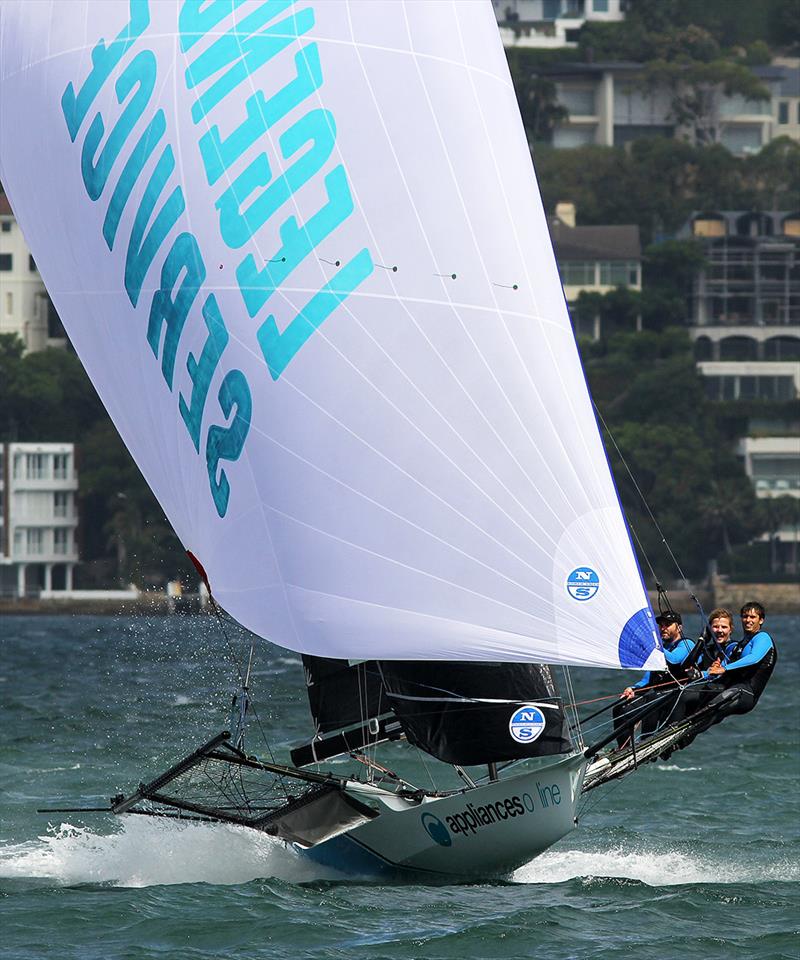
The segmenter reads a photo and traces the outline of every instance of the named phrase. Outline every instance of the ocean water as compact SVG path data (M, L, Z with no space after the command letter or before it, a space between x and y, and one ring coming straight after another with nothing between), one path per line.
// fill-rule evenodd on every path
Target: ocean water
M307 862L273 839L235 827L82 814L36 814L37 806L104 805L113 793L128 791L224 727L235 673L230 657L244 658L244 637L230 626L225 638L213 618L4 617L0 627L0 957L57 960L198 960L217 957L442 960L541 958L560 960L743 958L762 960L800 957L800 850L799 755L800 617L772 617L767 625L779 643L780 661L756 712L719 725L665 763L648 764L626 780L588 795L578 830L504 881L431 887L347 880ZM259 720L278 759L309 730L299 657L264 643L259 648L253 686ZM631 675L608 671L573 671L579 701L621 690Z

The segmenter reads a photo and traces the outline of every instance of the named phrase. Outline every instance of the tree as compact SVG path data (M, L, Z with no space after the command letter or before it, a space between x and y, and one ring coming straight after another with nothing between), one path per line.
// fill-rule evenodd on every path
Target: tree
M650 515L651 511L684 572L692 577L704 573L708 561L760 532L754 493L741 465L732 454L729 439L719 431L714 411L692 357L690 340L685 329L668 329L663 332L620 333L603 342L583 346L584 364L592 393L615 442L606 445L623 506L645 555L642 559L645 569L651 562L659 575L675 571L673 562Z
M536 143L549 141L557 124L568 118L568 110L557 102L557 94L554 82L542 74L542 67L553 61L555 51L536 51L515 47L506 51L511 74L523 123L529 143Z
M667 89L671 97L671 119L680 127L687 129L699 144L719 143L726 123L721 113L723 97L737 94L748 101L769 100L769 90L745 65L728 60L717 59L710 62L682 58L674 60L658 59L646 64L644 71L644 85L651 90Z

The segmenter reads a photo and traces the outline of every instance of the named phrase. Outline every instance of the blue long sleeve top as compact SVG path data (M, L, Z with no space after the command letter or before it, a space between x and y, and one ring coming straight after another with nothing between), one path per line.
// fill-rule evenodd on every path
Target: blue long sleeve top
M694 648L694 641L688 638L683 637L670 647L664 647L664 654L667 664L678 665L682 664L690 654ZM633 684L633 688L640 688L650 685L651 672L647 672L637 683Z
M737 643L733 642L727 645L725 649L725 658L722 663L725 668L726 672L734 671L760 662L773 646L772 637L765 631L761 630L752 637L742 650L741 655L735 660L731 662L729 658L734 653ZM709 678L708 671L704 671L703 676Z

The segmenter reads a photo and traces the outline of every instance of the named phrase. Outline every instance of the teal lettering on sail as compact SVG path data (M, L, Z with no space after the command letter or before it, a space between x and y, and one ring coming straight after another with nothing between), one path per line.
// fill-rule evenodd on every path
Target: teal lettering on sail
M166 146L150 179L140 206L136 213L127 251L124 276L125 287L132 304L136 306L145 276L159 248L185 208L185 200L180 186L176 186L158 213L152 226L145 237L144 232L153 212L156 203L175 167L174 157L171 146Z
M185 52L207 33L238 8L245 0L194 0L184 0L179 14L178 23L181 51Z
M130 21L107 48L101 39L92 51L92 68L77 96L72 82L67 85L61 100L61 105L71 140L74 141L90 107L103 85L128 49L150 24L149 0L130 0Z
M258 330L258 341L273 380L278 380L290 361L329 315L374 271L374 265L368 249L364 249L338 272L336 277L322 288L290 323L283 332L279 332L273 316L268 317Z
M102 229L103 235L109 250L113 250L120 219L127 204L134 186L146 164L166 131L166 120L163 110L158 110L137 143L127 161L111 196Z
M294 216L288 218L280 227L281 247L270 259L269 263L259 270L252 254L246 256L237 269L237 279L244 302L251 317L255 317L271 295L300 263L353 212L353 202L344 167L338 166L325 177L324 183L328 198L328 202L304 224L300 226Z
M247 381L243 373L236 368L227 372L218 394L219 403L225 417L229 418L235 407L235 413L229 426L224 428L216 425L209 427L206 448L206 460L210 486L218 515L222 517L226 515L230 494L230 486L225 470L219 466L221 460L235 461L240 457L249 431L252 409L251 395Z
M196 450L199 452L200 431L204 407L211 381L229 339L229 335L224 323L215 295L209 294L202 311L209 333L198 360L193 354L189 353L186 366L192 383L191 397L188 406L182 394L178 397L180 412Z
M150 99L154 88L157 71L157 62L151 50L143 50L131 61L118 79L115 87L118 103L123 103L136 86L136 91L111 131L99 157L95 160L100 142L104 133L105 127L101 114L96 114L87 132L81 155L81 170L87 192L91 199L96 201L104 190L109 174L134 126L141 116Z
M262 6L226 35L220 38L198 56L186 70L186 84L189 89L193 89L227 67L231 67L197 99L192 108L192 117L196 124L240 84L244 82L258 69L310 29L315 23L313 10L306 8L259 33L253 32L289 6L289 0L268 0Z
M213 185L225 171L229 169L273 124L285 116L323 83L317 44L309 44L295 56L297 75L293 80L267 100L260 89L245 102L246 119L226 138L222 139L216 124L198 141L209 185Z
M335 141L335 123L331 114L325 110L317 109L308 113L287 130L280 138L281 151L285 160L294 155L305 143L311 143L310 147L288 170L266 189L241 213L242 204L257 186L268 182L271 175L266 155L262 154L246 169L222 195L216 205L220 212L220 232L227 245L235 249L245 244L290 197L316 174L331 154Z
M174 370L177 350L184 325L206 275L206 269L194 234L184 232L176 238L165 261L161 272L160 287L153 296L147 330L147 339L154 355L158 357L163 327L165 329L161 360L162 373L168 386L172 389ZM175 285L182 276L177 293L173 296Z

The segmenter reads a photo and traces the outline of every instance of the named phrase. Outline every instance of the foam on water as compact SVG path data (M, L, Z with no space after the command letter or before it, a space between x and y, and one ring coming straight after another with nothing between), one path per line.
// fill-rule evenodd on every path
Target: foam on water
M547 852L515 871L512 881L529 884L558 883L579 878L614 878L636 880L651 886L670 886L690 884L726 884L773 881L797 881L800 877L800 866L788 859L773 861L768 864L754 862L743 857L739 862L720 862L701 855L694 856L675 851L656 852L651 850L644 852L621 847L598 851L575 850Z
M83 883L102 883L125 887L188 883L237 884L268 877L299 883L333 876L323 868L303 858L281 842L251 830L227 825L168 821L145 818L129 817L121 821L117 831L105 834L64 823L34 841L0 846L0 878L44 878L68 885Z

